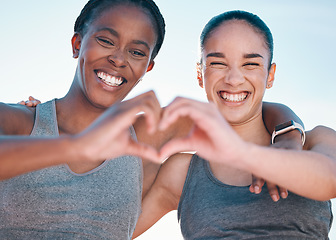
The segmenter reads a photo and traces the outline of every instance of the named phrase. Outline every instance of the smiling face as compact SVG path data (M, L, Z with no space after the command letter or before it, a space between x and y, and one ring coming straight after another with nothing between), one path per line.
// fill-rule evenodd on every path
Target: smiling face
M200 86L205 88L208 100L215 103L225 118L232 124L236 124L240 125L253 119L260 115L262 110L262 101L266 87L271 87L274 80L275 67L274 63L269 69L269 51L265 43L263 36L247 23L241 20L230 20L220 25L210 34L205 43L202 54L202 66L203 72L200 76Z
M74 57L79 59L74 83L78 93L94 106L100 108L105 108L124 99L127 95L139 81L147 71L151 70L154 62L150 59L157 40L157 35L153 24L149 16L139 7L132 5L117 5L106 10L94 21L90 24L84 37L77 33L73 37L72 41Z

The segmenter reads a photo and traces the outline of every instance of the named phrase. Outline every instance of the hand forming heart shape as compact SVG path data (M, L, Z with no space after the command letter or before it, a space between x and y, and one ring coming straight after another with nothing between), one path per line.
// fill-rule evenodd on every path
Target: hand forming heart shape
M223 153L236 158L236 152L240 152L244 144L240 138L232 129L217 109L214 104L183 98L177 98L165 108L162 109L156 96L152 90L129 100L115 104L107 110L92 124L87 129L76 136L78 150L90 161L97 161L97 159L109 159L124 155L134 155L160 163L166 158L176 153L184 151L196 151L201 156L209 160L216 161ZM30 106L36 106L39 102L37 99L30 97L28 102L20 103ZM133 124L137 134L138 142L132 139L129 129ZM223 148L223 145L228 147Z

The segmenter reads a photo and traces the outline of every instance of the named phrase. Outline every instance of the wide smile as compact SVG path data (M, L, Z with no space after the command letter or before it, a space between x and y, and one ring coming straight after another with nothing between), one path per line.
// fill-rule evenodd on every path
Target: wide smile
M114 76L106 72L100 70L96 70L95 72L99 79L107 85L113 87L118 87L125 83L127 83L127 80L124 78L120 76Z
M250 94L250 92L246 91L241 92L237 93L233 93L225 91L219 91L218 93L219 97L221 97L225 102L232 103L240 103L246 100Z

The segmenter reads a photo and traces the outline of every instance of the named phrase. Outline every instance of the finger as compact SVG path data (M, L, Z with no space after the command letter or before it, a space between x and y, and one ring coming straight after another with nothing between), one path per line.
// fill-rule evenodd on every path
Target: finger
M116 104L107 110L95 123L97 125L101 124L104 122L111 122L107 124L113 123L114 127L110 129L113 132L120 132L129 128L136 120L138 118L144 114L149 127L155 129L157 125L158 117L155 116L160 114L155 112L150 104L146 104L143 99L136 97L136 98ZM139 101L136 100L139 99Z
M34 100L32 101L30 100L26 102L26 105L30 107L35 107L40 103L38 101Z
M31 96L30 95L28 99L30 99L28 100L34 103L36 105L41 103L41 101L40 100L35 98Z
M129 101L129 105L130 104L135 107L135 106L139 106L138 110L143 112L146 122L148 132L153 133L157 128L158 123L161 117L161 107L159 102L154 92L150 91L148 92L140 95L130 100Z
M172 155L176 153L185 152L191 152L195 151L192 146L192 143L190 142L188 137L184 138L180 138L174 139L165 144L161 149L159 155L160 153L160 159L165 159Z
M259 194L261 192L262 188L265 183L265 180L261 178L257 177L253 175L252 178L252 183L250 187L251 188L249 188L252 193Z
M153 147L137 142L130 140L129 147L128 145L127 151L126 149L127 154L136 156L141 157L141 158L150 160L154 162L159 163L161 164L162 162L159 156L159 153Z
M281 198L286 199L288 196L288 190L286 188L280 187L279 186L279 190Z
M27 101L26 104L26 106L31 107L35 105L31 102L31 101Z
M16 104L25 105L26 105L26 102L22 100L23 101L21 101Z
M212 110L212 104L208 103L200 102L195 100L180 98L176 98L164 111L159 127L160 130L164 130L170 126L173 122L177 121L178 118L188 116L202 129L213 126L213 117L214 112Z
M158 100L154 92L146 99L146 103L149 108L150 111L149 112L145 112L145 115L147 127L149 133L152 134L157 130L159 122L161 118L161 113L162 109Z
M145 104L141 105L139 104L132 109L124 113L122 117L125 124L131 125L132 124L136 121L136 119L142 116L145 118L147 130L150 134L155 132L157 128L160 116L160 112L159 114L160 109L154 108L150 105Z
M267 181L267 185L269 193L273 201L276 202L280 199L279 192L277 187L278 186L272 183L268 182Z

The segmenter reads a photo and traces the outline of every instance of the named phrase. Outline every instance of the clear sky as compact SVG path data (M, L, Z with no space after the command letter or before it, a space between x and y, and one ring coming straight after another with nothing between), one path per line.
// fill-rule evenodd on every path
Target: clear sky
M256 13L267 23L273 33L275 43L274 60L277 64L276 80L273 88L266 91L265 100L283 103L290 107L300 116L308 130L320 124L336 129L335 92L336 85L335 70L336 40L336 2L332 0L313 1L309 0L290 0L276 1L260 0L256 1L242 0L229 1L225 0L210 0L206 1L194 0L156 0L166 20L167 32L163 47L157 58L155 67L143 80L129 96L133 96L150 89L154 89L158 95L162 105L168 104L175 96L180 95L206 101L205 94L197 84L195 65L199 55L198 40L202 28L211 17L228 10L240 9ZM2 102L17 102L32 95L44 101L65 95L70 86L77 62L72 58L70 40L73 33L73 23L87 0L62 0L54 1L36 0L28 1L24 0L2 1L0 15L1 36L0 41L0 77L1 81L0 94ZM158 225L140 239L180 239L175 212L160 221ZM336 239L336 230L332 230L330 239Z

